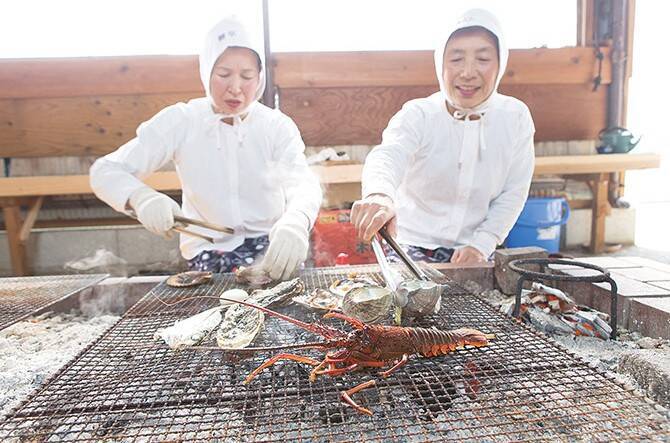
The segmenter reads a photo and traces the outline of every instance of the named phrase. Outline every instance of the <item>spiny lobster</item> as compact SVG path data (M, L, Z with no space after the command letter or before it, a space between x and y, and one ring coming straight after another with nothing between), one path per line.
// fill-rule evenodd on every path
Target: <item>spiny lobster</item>
M462 328L448 331L433 329L366 324L358 320L336 312L330 312L324 315L325 319L333 318L342 320L350 324L355 330L348 332L320 323L307 323L268 309L243 301L221 298L221 299L258 309L269 315L279 318L325 338L324 342L307 343L300 345L290 345L284 348L330 350L322 361L290 353L281 353L272 357L259 366L246 377L243 384L248 384L263 370L281 360L291 360L315 366L308 377L312 382L320 375L338 376L356 370L370 367L377 368L391 365L390 369L380 372L381 377L387 377L407 363L410 356L416 354L425 357L432 357L447 354L465 346L481 347L488 345L488 340L494 338L494 334L485 334L472 328ZM372 415L370 410L357 404L351 397L355 393L375 385L375 380L370 380L340 393L342 400L361 413Z

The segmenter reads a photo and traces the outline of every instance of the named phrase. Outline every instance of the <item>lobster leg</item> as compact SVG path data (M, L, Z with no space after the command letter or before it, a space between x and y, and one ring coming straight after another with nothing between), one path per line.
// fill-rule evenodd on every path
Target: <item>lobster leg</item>
M341 399L359 412L369 415L374 415L370 410L359 405L354 401L352 400L351 395L369 387L375 386L376 383L375 380L371 380L360 384L346 391L341 391Z
M356 329L362 329L366 325L360 321L356 319L337 312L328 312L323 317L324 319L335 318L342 320L352 325Z
M259 366L247 376L243 383L248 384L252 380L261 372L266 368L273 365L278 361L283 359L288 360L292 360L297 362L304 363L320 367L321 363L311 358L287 353L281 353L269 359Z
M408 356L407 354L403 354L400 360L397 361L392 367L385 371L381 372L380 373L381 376L385 378L389 376L394 372L403 366L408 362Z

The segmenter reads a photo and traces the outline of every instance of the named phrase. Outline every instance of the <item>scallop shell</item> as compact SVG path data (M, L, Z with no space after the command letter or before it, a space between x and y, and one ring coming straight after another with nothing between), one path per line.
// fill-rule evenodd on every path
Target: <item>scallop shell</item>
M342 305L342 309L345 314L355 318L365 323L373 323L387 316L392 305L393 297L393 292L384 287L376 286L367 286L363 287L356 287L350 290L344 297Z
M166 281L166 285L173 287L185 287L194 286L208 282L212 279L212 273L207 271L188 271L177 274L170 276Z

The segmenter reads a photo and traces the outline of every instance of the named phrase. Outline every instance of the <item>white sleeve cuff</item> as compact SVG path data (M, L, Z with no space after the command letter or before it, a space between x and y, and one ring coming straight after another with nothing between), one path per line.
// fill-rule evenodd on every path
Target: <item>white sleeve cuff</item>
M497 237L493 234L486 231L477 231L474 235L473 239L469 244L481 253L482 253L484 257L488 259L493 253L496 247L499 242Z

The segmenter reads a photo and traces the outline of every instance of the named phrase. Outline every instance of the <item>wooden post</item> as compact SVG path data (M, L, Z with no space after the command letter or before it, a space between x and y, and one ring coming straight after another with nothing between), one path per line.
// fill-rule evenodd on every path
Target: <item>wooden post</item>
M605 226L606 216L610 213L611 209L608 199L608 174L604 173L595 176L593 180L589 181L593 193L592 210L592 223L591 228L590 251L593 253L600 253L604 251L605 247Z
M3 206L3 212L7 236L9 245L10 257L14 274L17 276L23 276L28 275L29 271L27 264L25 245L20 239L20 234L22 223L20 212L20 206L18 204L10 206Z

